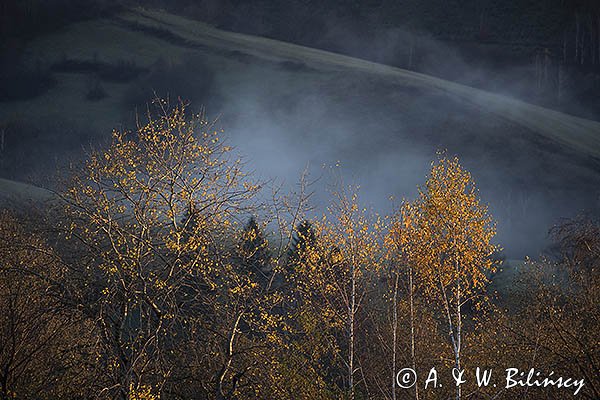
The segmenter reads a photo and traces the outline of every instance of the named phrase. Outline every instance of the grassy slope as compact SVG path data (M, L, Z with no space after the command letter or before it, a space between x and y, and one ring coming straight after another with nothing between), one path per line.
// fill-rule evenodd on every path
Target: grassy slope
M54 196L50 191L35 186L0 178L0 203L8 201L18 203L25 201L44 201L52 199Z
M241 51L263 58L300 61L315 68L330 68L357 71L384 76L395 83L429 89L440 90L518 124L574 149L595 157L600 156L600 123L576 117L499 95L414 72L324 51L264 38L223 31L195 21L156 11L145 11L141 10L135 13L127 14L124 18L144 24L166 28L183 37L210 47Z
M26 52L27 60L32 66L40 59L46 67L60 61L65 56L73 59L92 60L97 56L104 61L135 60L139 66L149 66L155 61L158 55L164 55L176 60L186 50L157 40L147 40L143 33L129 31L105 19L100 19L73 24L56 34L40 37L31 43ZM84 100L83 95L90 80L85 74L66 74L57 74L57 86L43 95L27 101L4 103L0 109L0 119L25 119L37 126L43 126L58 119L79 128L89 127L89 117L93 117L95 129L102 132L110 132L121 119L123 112L122 95L127 89L127 85L108 83L102 83L109 96L101 102L89 102ZM142 45L133 46L134 42Z
M142 26L165 29L193 44L216 50L240 52L271 61L295 61L303 63L318 70L368 73L387 80L391 84L443 92L459 100L478 107L533 131L584 154L600 158L600 123L572 116L526 103L521 101L414 72L325 51L264 38L220 30L205 24L163 12L137 9L119 16L123 20L136 23ZM91 60L99 55L103 61L134 60L139 66L148 67L160 56L175 62L185 54L193 50L163 40L159 40L143 32L126 29L110 18L74 24L57 34L42 37L32 43L27 53L32 64L41 59L48 65L58 61L67 54L69 58ZM84 104L81 94L89 83L89 76L62 73L59 86L44 95L32 100L4 104L0 112L0 118L32 118L38 120L39 127L59 115L76 126L86 126L90 112L94 114L96 129L106 131L112 129L117 115L123 116L121 97L128 85L105 84L110 96L101 102ZM60 92L60 100L56 101L56 94Z

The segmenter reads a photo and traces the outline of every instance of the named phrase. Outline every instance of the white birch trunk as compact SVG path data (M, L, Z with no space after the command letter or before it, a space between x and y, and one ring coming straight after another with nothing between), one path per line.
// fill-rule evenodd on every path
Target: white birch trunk
M393 294L393 309L392 338L392 400L396 400L396 378L397 368L396 364L397 354L397 330L398 320L397 299L398 293L399 275L397 270L396 272Z
M356 299L356 269L353 261L352 263L351 270L351 296L349 308L349 344L348 367L349 379L348 384L349 388L349 400L354 400L354 355L355 349L354 347L355 335L354 331L355 327Z
M413 274L413 269L411 265L409 272L409 287L410 295L409 293L410 311L410 320L411 342L411 349L412 367L414 371L416 371L415 338L415 333L414 328L415 324L414 313L414 297ZM419 398L418 385L414 384L415 392L415 399L418 400Z

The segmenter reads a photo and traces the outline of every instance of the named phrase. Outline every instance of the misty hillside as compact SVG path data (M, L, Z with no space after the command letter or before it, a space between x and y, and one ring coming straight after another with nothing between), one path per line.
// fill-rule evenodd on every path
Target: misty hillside
M531 0L498 1L484 0L445 0L361 1L335 0L331 1L289 0L274 2L263 0L84 0L73 3L68 0L3 0L0 4L0 41L5 53L18 52L24 41L61 29L69 23L116 15L133 6L140 5L161 9L226 30L265 37L339 53L412 70L492 91L506 94L547 107L594 119L600 112L599 94L600 90L600 7L597 2L586 0L550 0L542 2Z
M59 31L35 37L13 63L22 71L4 79L0 103L0 124L2 131L1 177L51 185L53 170L84 154L86 147L104 144L113 128L134 127L137 114L143 114L147 102L154 94L189 99L197 110L204 104L209 118L218 118L217 122L259 177L284 179L291 186L306 165L318 177L321 165L332 165L339 161L349 179L361 184L366 199L379 206L389 207L388 196L411 197L438 149L460 156L466 166L474 172L483 197L498 220L499 240L514 257L539 250L545 242L545 231L560 218L585 211L597 214L600 177L600 123L422 74L320 50L254 36L220 30L203 23L164 12L139 9L68 25ZM10 190L6 184L0 190Z

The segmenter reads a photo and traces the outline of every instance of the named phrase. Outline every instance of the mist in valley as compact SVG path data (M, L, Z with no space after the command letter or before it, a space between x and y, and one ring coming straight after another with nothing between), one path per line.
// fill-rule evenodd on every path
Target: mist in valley
M338 166L345 182L360 185L361 201L379 212L388 214L405 198L415 198L418 185L423 184L430 165L440 151L449 156L457 156L474 177L498 224L498 240L508 258L536 255L548 244L547 232L557 221L583 213L598 214L600 165L595 158L583 155L473 104L459 100L450 93L387 80L375 74L314 68L300 61L269 60L239 51L224 51L183 43L187 48L177 57L159 52L148 56L153 61L144 65L133 57L115 63L96 50L85 50L93 56L52 55L52 61L34 52L24 52L22 57L53 72L54 85L44 96L49 97L68 82L85 82L70 90L90 105L90 119L70 118L68 109L31 122L26 113L45 114L44 107L52 107L40 100L39 108L22 107L17 99L3 102L3 117L9 120L2 169L6 178L25 180L51 187L53 171L81 158L90 147L107 145L110 129L134 129L136 118L143 117L148 101L157 96L190 101L193 109L203 110L227 136L256 178L292 192L305 168L317 182L313 186L315 207L322 210L326 204L331 167ZM528 94L535 93L539 70L531 59L505 66L480 62L461 49L401 26L379 32L375 41L362 36L352 26L322 22L321 47L334 47L350 55L391 64L449 78L468 85L495 89L499 94L528 100ZM153 40L177 44L178 38L161 30L141 31ZM574 114L589 115L590 111L582 107ZM104 111L101 105L109 102L112 108ZM139 26L127 25L127 29L140 31Z
M247 156L249 165L263 178L284 180L291 187L307 165L313 176L323 176L327 181L328 167L339 164L346 181L360 184L362 201L382 212L391 212L390 195L398 202L404 198L415 198L417 185L423 184L431 161L436 159L436 151L443 151L449 156L457 155L474 176L482 195L498 222L498 241L504 245L508 254L516 258L542 250L546 242L548 229L561 218L571 217L580 212L597 212L598 201L598 165L595 161L582 159L551 144L524 129L477 108L455 104L453 99L441 93L424 93L404 87L394 87L366 76L346 77L345 86L339 87L343 78L334 75L323 77L307 73L298 80L303 83L290 82L288 77L272 73L252 77L242 84L225 83L222 123L238 150Z

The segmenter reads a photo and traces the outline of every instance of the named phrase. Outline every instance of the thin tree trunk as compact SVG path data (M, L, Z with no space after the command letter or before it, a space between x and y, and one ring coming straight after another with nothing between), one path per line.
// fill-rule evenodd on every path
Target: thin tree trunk
M597 46L598 60L599 65L600 63L600 14L598 15L597 16Z
M563 75L564 74L563 70L564 66L562 62L558 65L557 72L557 96L558 100L561 100L562 96Z
M411 35L409 51L408 65L408 69L412 69L413 63L414 53L414 49L415 43L414 45L415 40L413 36Z
M226 353L226 360L218 374L217 379L218 384L217 389L216 398L220 400L226 399L224 388L224 379L228 372L230 367L233 360L234 350L234 344L239 324L241 320L243 314L241 311L237 316L233 326L231 330L227 346Z
M596 46L596 42L595 44L596 37L594 27L594 21L592 16L590 12L590 14L588 17L589 25L590 43L589 48L590 46L590 56L591 62L590 60L591 65L595 65L596 63L596 51L595 53Z
M443 285L442 280L441 282L441 277L438 276L438 282L443 299L444 303L444 307L446 314L448 325L449 331L449 335L452 347L455 357L455 362L457 359L456 355L458 349L457 345L457 341L455 335L455 330L451 314L450 305L446 289Z
M579 45L580 47L579 40L580 32L579 15L578 13L575 13L576 32L575 33L575 63L579 63Z
M585 21L584 24L584 28L582 29L581 36L581 52L580 50L581 58L581 64L582 66L585 62Z
M567 61L567 32L566 27L563 33L563 63L566 63Z
M412 265L409 270L409 285L410 319L411 341L411 347L412 369L416 372L415 340L414 321L415 323L414 314L414 295L413 274L413 270ZM414 384L415 392L415 396L416 400L420 399L419 398L418 385Z
M460 371L461 365L460 359L461 351L461 332L462 326L461 303L461 293L460 278L458 278L457 286L456 301L457 324L456 331L456 339L455 362L455 368ZM459 384L456 389L456 399L460 400L461 396L461 387ZM458 269L458 263L457 266L457 276L460 277Z
M397 331L398 321L397 298L398 294L399 274L397 270L396 272L393 294L393 309L392 338L392 400L396 400L396 377L397 369L396 365L397 351Z
M547 47L544 51L544 56L543 75L543 85L544 89L548 89L548 78L549 74L548 72L551 61L550 56L549 50Z
M485 13L486 12L481 12L480 15L479 32L480 38L485 39L484 29Z
M356 306L356 270L353 261L352 265L351 280L351 296L349 310L349 354L348 367L349 379L348 383L349 395L349 400L354 400L354 381L353 377L354 373L354 350L355 340L354 336L355 334L354 330Z
M539 50L537 51L536 52L535 67L536 87L538 96L541 91L541 85L542 87L541 80L542 80L541 75L541 67L540 54Z
M562 88L564 76L563 78L564 71L562 70L565 68L567 61L567 32L566 27L563 33L563 56L562 61L558 62L557 63L557 98L559 101L562 97Z
M133 383L132 375L134 359L133 353L127 357L122 351L121 360L123 374L121 392L121 396L123 400L129 400L131 396L131 391ZM122 314L121 321L117 338L117 342L121 344L123 339L122 338L124 332L128 332L127 326L128 324L129 306L126 300L122 305ZM125 340L129 340L128 333L125 339Z

